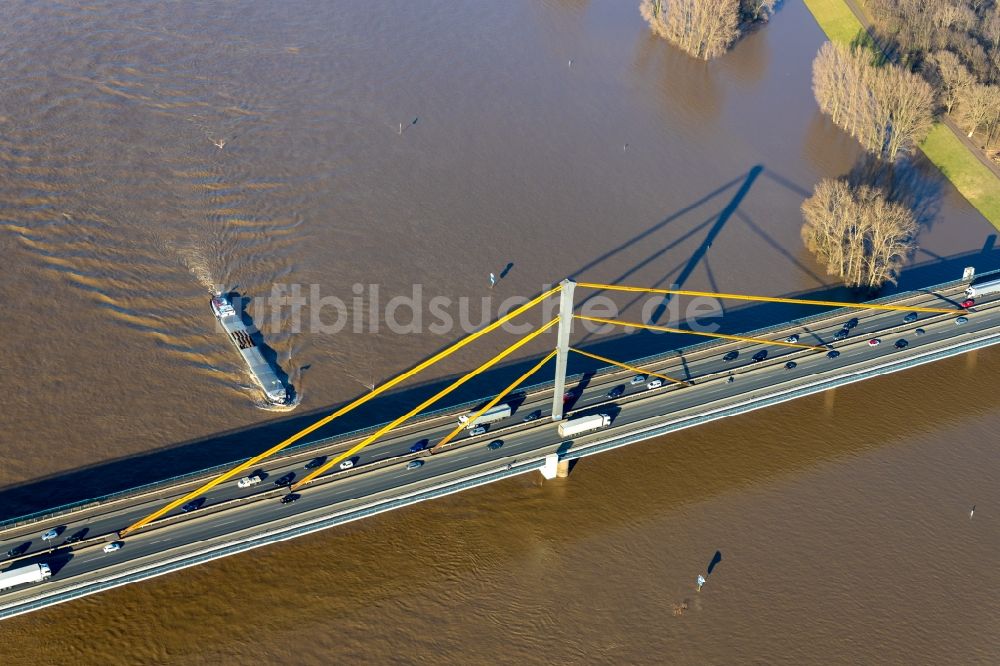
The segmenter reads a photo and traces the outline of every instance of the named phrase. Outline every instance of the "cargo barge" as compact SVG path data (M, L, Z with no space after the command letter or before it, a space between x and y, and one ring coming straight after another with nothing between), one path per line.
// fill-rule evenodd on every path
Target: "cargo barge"
M239 351L249 368L251 373L264 392L269 402L282 405L287 403L288 395L286 388L278 377L274 369L266 360L253 340L249 329L244 323L241 315L233 305L228 295L217 294L211 301L212 310L233 344Z

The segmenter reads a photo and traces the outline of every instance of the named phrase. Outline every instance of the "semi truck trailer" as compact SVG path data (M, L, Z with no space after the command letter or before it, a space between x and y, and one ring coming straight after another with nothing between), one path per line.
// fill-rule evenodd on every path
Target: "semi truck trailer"
M33 564L10 569L0 573L0 590L5 590L23 584L42 582L51 576L51 570L47 564Z
M561 437L567 437L607 427L611 424L611 417L607 414L597 414L573 419L561 422L557 428Z
M469 429L499 421L511 416L512 410L509 404L500 404L493 407L486 411L473 421L472 417L476 412L459 416L459 422L464 425Z
M1000 292L1000 279L994 279L992 280L970 285L966 290L966 296L969 298L976 298L993 293Z

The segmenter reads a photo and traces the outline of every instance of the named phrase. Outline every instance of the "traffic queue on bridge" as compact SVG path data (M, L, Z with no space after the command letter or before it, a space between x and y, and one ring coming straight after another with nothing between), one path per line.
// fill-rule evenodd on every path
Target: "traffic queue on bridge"
M585 408L579 405L586 387L582 384L568 390L563 396L563 404L568 409L579 408L567 419L561 420L557 426L558 435L563 438L585 435L609 427L614 419L612 413L578 413L636 394L665 388L662 379L644 374L635 374L624 383L592 393L591 399ZM513 394L513 400L457 416L458 423L466 432L466 440L473 440L516 416L518 420L503 426L526 425L541 418L545 414L539 409L534 409L521 416L517 414L521 403L527 398L524 394ZM0 573L0 590L48 581L54 573L47 562L34 563L12 567ZM841 353L832 346L851 339L861 320L853 316L831 335L829 342L820 341L819 349L825 349L828 358L837 359ZM976 298L1000 292L1000 279L969 285L961 305L967 312L976 305ZM290 489L280 497L280 504L291 504L300 499L302 494L290 491L297 474L291 470L274 481L277 487ZM257 489L268 475L261 469L240 478L233 484L238 490L259 493ZM435 453L426 437L407 446L408 454L419 456ZM208 497L199 497L182 505L179 513L190 513L206 507ZM60 526L46 530L41 536L42 544L51 543L60 537L67 528ZM756 350L749 360L748 367L769 360L768 348ZM107 555L124 548L124 541L117 539L104 543L101 549ZM740 358L740 351L732 348L720 357L724 364L731 365ZM358 457L348 457L337 465L341 471L352 470L359 462ZM407 460L404 467L408 470L417 470L424 466L426 459L418 457ZM304 467L307 471L326 465L327 457L312 458ZM21 556L27 548L28 543L10 549L6 554L9 559ZM916 312L910 312L901 318L901 325L912 325L920 319ZM87 532L86 527L66 540L63 547L83 539ZM803 334L794 333L782 338L781 343L799 344ZM501 439L494 439L485 446L490 450L499 451L505 442ZM894 350L904 349L910 344L904 336L893 342ZM874 337L867 340L867 347L879 347L883 338ZM792 370L799 366L798 362L789 360L782 363L785 369ZM692 377L674 385L679 387L696 383ZM954 319L959 326L969 320L965 314ZM918 337L925 333L924 328L916 327L912 333ZM730 371L727 380L732 383L734 376Z

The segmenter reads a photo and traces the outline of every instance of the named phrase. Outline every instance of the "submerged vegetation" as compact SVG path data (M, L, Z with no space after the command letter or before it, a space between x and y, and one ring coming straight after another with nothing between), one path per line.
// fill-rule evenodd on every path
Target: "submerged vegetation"
M693 57L706 60L720 56L727 51L740 36L757 24L767 22L775 10L778 0L641 0L640 13L649 24L654 33L664 38Z
M917 224L911 211L901 203L889 201L883 191L869 185L852 186L843 179L824 179L818 183L812 196L803 202L802 209L805 220L802 230L802 237L806 246L826 268L827 272L842 279L847 286L875 291L888 282L894 283L905 261L915 248L914 239L917 229Z
M813 64L813 90L819 107L833 122L856 138L869 153L891 163L902 154L910 154L931 130L933 119L934 95L930 85L917 75L891 64L874 62L871 53L863 48L852 48L827 42L821 48Z

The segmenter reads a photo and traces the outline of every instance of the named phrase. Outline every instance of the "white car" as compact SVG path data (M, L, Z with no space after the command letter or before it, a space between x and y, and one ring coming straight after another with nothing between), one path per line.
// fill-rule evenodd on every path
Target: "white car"
M353 459L346 459L339 464L339 468L343 470L349 469L354 467L354 463Z
M641 384L646 379L646 375L636 375L630 380L630 384L633 385Z
M658 388L662 386L663 384L662 380L658 379L654 379L647 384L647 389L650 390Z
M103 552L110 553L118 550L123 547L123 542L119 541L115 541L107 544L103 547Z
M57 538L60 532L59 528L54 528L47 531L41 535L42 541L49 541Z
M486 427L482 426L477 426L469 431L469 436L477 436L483 434L487 431Z
M801 337L797 334L793 334L783 339L785 340L782 341L789 343L797 343Z
M238 488L247 488L261 483L261 478L257 474L252 476L246 477L241 478L237 483Z

